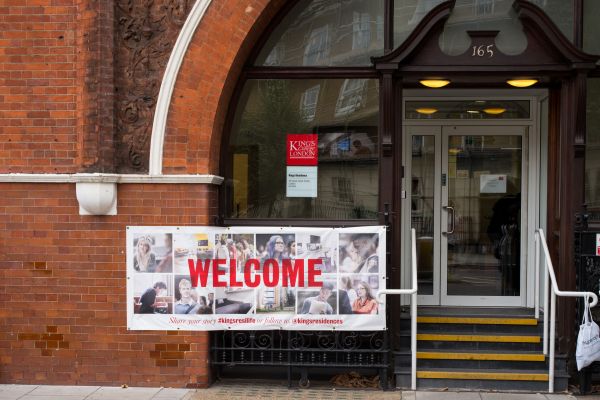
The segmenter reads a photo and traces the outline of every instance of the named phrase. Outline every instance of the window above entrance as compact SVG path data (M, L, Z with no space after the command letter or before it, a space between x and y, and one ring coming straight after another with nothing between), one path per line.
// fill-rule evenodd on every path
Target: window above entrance
M486 120L503 119L530 119L530 102L527 100L450 100L432 101L428 100L426 101L407 101L405 104L405 118L413 120L434 119Z
M300 0L279 24L262 49L255 63L258 66L352 66L371 65L370 56L383 55L384 37L384 0Z

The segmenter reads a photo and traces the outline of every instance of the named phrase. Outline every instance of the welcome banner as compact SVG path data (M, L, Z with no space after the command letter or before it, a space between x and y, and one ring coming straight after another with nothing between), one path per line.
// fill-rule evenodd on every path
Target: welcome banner
M212 227L127 227L127 305L128 329L135 330L266 330L274 329L299 330L385 330L385 304L378 303L376 294L385 287L385 226L348 228Z

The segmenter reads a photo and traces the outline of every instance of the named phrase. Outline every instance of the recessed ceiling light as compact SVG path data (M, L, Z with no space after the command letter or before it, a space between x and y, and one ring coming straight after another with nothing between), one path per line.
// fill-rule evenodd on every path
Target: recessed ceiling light
M421 107L423 108L418 108L417 107L416 112L421 114L430 115L435 113L439 110L434 108L433 108Z
M449 84L450 82L449 80L437 79L426 79L424 80L420 80L419 82L424 86L431 88L440 88L445 86Z
M491 108L486 108L482 110L487 114L494 115L498 115L503 113L507 110L505 108L497 107L489 107Z
M466 110L467 113L472 114L478 114L481 113L477 110Z
M537 83L539 81L535 79L513 79L511 80L507 80L508 84L514 87L522 88L531 86Z

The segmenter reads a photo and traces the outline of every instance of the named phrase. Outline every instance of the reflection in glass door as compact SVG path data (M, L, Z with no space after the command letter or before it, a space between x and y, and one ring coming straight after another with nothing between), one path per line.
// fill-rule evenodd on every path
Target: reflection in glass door
M412 170L411 193L411 227L416 230L418 246L418 283L421 295L433 295L434 273L434 259L433 254L434 232L434 191L435 169L431 167L435 166L435 136L412 136Z
M410 227L416 230L419 305L499 306L521 306L522 282L525 278L521 250L524 219L522 209L526 199L526 183L523 160L527 157L527 128L522 126L447 127L435 126L407 126L406 174L405 182L406 194L405 218L410 218Z
M478 134L481 128L469 128L469 134L462 134L466 128L448 127L444 129L444 147L442 174L442 283L442 303L461 305L474 301L488 305L520 305L521 257L521 231L523 172L523 134L509 134L523 131L523 127L496 127L494 135Z
M418 284L419 305L434 305L439 304L440 292L439 224L440 212L440 191L439 182L441 163L441 131L439 126L433 127L420 126L418 127L409 127L409 145L406 150L407 159L411 161L407 165L407 176L410 176L410 181L406 180L407 192L407 199L410 203L410 211L406 218L410 218L410 228L414 228L416 232ZM408 234L408 228L404 234Z

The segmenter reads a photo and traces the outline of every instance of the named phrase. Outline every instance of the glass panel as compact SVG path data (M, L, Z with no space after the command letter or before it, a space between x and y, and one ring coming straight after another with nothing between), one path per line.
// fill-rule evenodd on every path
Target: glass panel
M600 54L600 42L598 39L600 36L600 1L596 0L584 0L583 42L584 50L591 54Z
M445 0L394 0L394 37L393 48L400 46L410 34L427 13L436 6L443 2Z
M455 212L448 211L448 232L454 228L454 233L448 233L447 288L448 295L476 296L518 296L520 291L520 246L522 143L521 136L450 136L448 142L448 204Z
M270 66L345 66L371 65L370 56L383 55L383 0L300 0L286 16L271 35L257 58L255 65Z
M521 101L509 100L464 100L460 101L407 101L405 104L405 118L408 119L519 119L526 119L530 117L530 102L526 100Z
M586 199L586 204L593 220L600 220L600 78L594 79L588 79L587 96L587 120L586 157L585 161L586 165L585 187Z
M378 136L379 106L378 81L367 79L347 79L317 80L247 80L240 98L232 129L228 153L232 154L233 188L230 217L239 218L277 218L376 219L378 208ZM317 198L302 198L286 197L286 134L298 134L318 133L318 161Z
M545 11L546 13L553 21L567 38L572 41L573 37L574 11L573 0L528 0L537 5Z
M412 175L411 193L411 227L416 230L418 273L418 291L420 295L433 295L434 265L434 196L435 174L435 136L412 136L412 145L411 172Z
M457 0L455 7L446 24L440 39L440 48L448 55L461 55L470 49L471 39L466 31L475 30L498 30L499 32L496 38L496 45L501 52L508 55L516 55L521 53L527 48L527 39L522 29L522 25L512 7L514 0Z

